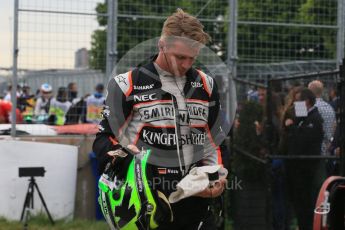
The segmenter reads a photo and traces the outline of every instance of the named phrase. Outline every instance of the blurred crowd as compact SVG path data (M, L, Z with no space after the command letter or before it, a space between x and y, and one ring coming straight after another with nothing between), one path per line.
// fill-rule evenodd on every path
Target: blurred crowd
M247 92L247 101L240 106L238 116L235 122L234 133L239 132L243 125L246 129L251 129L257 142L251 141L260 144L256 155L267 159L268 154L288 156L283 159L272 158L271 171L273 229L289 229L291 214L296 217L299 230L312 229L314 210L319 190L326 177L332 175L339 175L339 168L338 161L331 159L310 158L310 156L328 156L340 154L339 131L337 124L337 114L339 110L339 100L336 87L329 87L325 93L323 81L313 80L306 85L298 84L291 85L287 90L283 90L279 87L274 87L270 94L270 116L266 105L268 94L267 89L263 87L253 88ZM259 119L246 120L240 111L254 105L261 107Z
M101 112L103 107L103 103L105 99L104 94L104 85L100 83L95 86L95 90L92 94L88 94L78 98L78 85L74 82L70 82L67 86L68 87L62 86L54 90L52 86L47 83L42 84L40 88L34 93L31 92L31 88L26 85L17 87L16 95L17 99L16 118L16 123L35 124L62 125L68 124L91 123L96 123L98 124L101 119ZM9 86L4 97L0 99L0 123L11 123L11 110L12 106L11 99L11 93L12 87ZM56 94L52 93L56 91Z
M302 156L302 158L272 159L272 199L273 229L288 229L291 213L296 216L300 230L307 229L312 229L313 214L318 193L322 183L327 176L339 174L338 161L331 159L301 159L305 156L340 156L340 133L337 125L339 100L336 87L330 87L326 93L322 81L314 80L307 85L295 84L284 90L275 87L270 94L270 104L271 114L267 115L267 88L251 88L247 93L247 101L238 107L238 116L234 123L233 131L239 133L241 128L252 131L257 141L248 140L252 143L260 143L257 153L252 153L264 159L269 154L275 155ZM29 86L18 87L16 95L17 99L16 119L17 123L58 125L88 123L99 123L101 119L101 112L105 101L103 84L97 84L93 93L78 98L78 86L74 81L66 85L54 90L50 84L44 83L33 95ZM0 99L0 123L11 123L11 86L9 86L4 98ZM245 116L241 116L241 111L245 111L245 107L254 106L261 107L261 115L256 119L248 120ZM252 136L246 135L247 139Z

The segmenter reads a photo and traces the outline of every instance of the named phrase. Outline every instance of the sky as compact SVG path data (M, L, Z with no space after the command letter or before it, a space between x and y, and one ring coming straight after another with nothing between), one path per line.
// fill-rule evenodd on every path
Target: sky
M18 46L19 50L18 63L18 69L69 69L74 68L74 55L77 50L84 47L90 50L91 36L92 32L99 27L95 16L76 15L70 14L38 13L19 11ZM14 0L0 0L0 68L8 68L12 66L13 59L12 55L13 45L13 10ZM95 13L94 9L98 0L20 0L19 9L28 9L58 11L63 11L87 13Z
M0 67L2 68L6 68L12 66L12 57L13 41L12 37L13 11L13 0L2 0L0 4L0 35L1 39L0 44Z

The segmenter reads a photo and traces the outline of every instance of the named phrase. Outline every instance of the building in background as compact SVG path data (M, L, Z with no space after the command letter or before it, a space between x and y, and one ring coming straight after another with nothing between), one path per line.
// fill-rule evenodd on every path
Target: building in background
M75 68L80 69L85 69L89 68L89 57L88 50L85 48L79 48L75 53Z
M32 92L34 92L40 88L41 84L48 83L52 86L54 96L56 93L58 88L63 86L67 87L68 83L72 82L76 82L78 86L78 95L83 96L87 94L91 94L94 90L94 86L101 82L104 82L104 74L100 70L78 69L48 69L46 70L35 70L27 71L19 76L20 81L24 82L31 87Z

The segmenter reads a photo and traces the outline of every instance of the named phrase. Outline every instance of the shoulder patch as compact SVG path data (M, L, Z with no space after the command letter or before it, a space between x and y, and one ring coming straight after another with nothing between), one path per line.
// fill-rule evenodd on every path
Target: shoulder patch
M201 78L205 89L209 96L211 96L213 89L214 83L214 79L203 72L199 70L197 70L199 74L199 75Z
M132 77L132 71L129 71L129 72L121 74L118 75L114 77L114 79L120 88L126 96L129 96L133 88Z
M210 87L211 92L212 92L214 84L214 79L210 76L205 74L205 75L207 79L207 81Z

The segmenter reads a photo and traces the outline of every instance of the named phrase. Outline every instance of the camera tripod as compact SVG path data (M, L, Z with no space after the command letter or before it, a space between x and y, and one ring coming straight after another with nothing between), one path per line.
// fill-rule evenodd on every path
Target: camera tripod
M44 207L50 221L53 226L54 224L54 222L47 207L43 197L36 182L34 177L32 175L30 179L29 178L29 183L28 188L25 199L21 215L21 219L19 220L23 221L24 219L24 230L26 230L27 229L29 216L30 210L34 208L34 193L35 187L37 191L41 201Z

